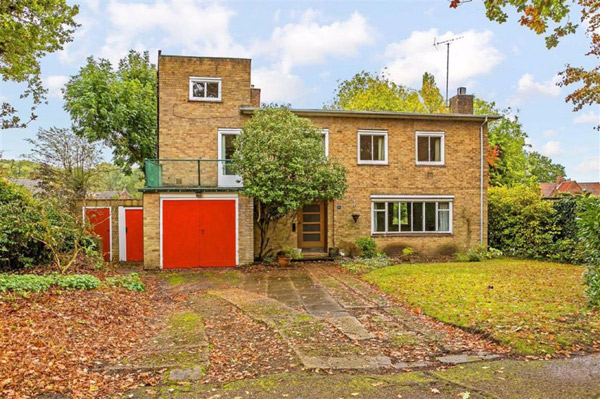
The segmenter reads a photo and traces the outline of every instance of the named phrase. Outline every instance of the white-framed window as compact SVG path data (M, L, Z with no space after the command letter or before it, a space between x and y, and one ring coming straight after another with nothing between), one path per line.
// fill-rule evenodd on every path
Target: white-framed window
M221 101L221 78L203 77L189 77L189 101Z
M372 234L405 233L452 233L452 214L453 196L382 196L376 197L372 196Z
M388 164L388 132L385 130L358 130L358 141L357 150L358 164Z
M444 132L429 132L417 131L415 137L415 159L417 165L445 165L445 136Z
M323 144L325 156L328 157L329 155L329 130L327 129L322 129L321 132L323 139Z

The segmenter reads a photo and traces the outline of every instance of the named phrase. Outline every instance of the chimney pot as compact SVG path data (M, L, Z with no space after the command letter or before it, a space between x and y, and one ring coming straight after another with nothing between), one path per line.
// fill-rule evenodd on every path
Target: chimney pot
M459 87L457 90L457 94L460 95L465 95L467 94L467 90L466 87Z

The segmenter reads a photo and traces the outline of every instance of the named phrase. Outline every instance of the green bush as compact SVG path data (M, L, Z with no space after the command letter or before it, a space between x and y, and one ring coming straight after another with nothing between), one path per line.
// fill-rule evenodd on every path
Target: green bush
M142 292L146 290L146 285L142 282L137 273L131 273L131 274L123 276L110 277L106 278L106 282L109 286L116 287L121 287L126 289L130 291Z
M478 245L478 246L471 248L465 252L460 252L455 255L457 260L461 262L479 262L487 259L491 259L502 255L501 251L497 250L493 248L486 249L485 245Z
M374 257L370 258L364 258L358 257L350 259L346 258L339 261L339 265L343 268L351 272L359 274L367 273L380 268L389 266L391 264L391 260L384 254L378 254Z
M299 249L292 247L287 246L283 247L281 251L278 252L278 255L283 257L288 258L295 260L299 260L303 258L303 256L302 251L301 253Z
M409 256L413 255L415 251L414 250L412 247L406 247L402 250L402 254L405 256Z
M583 246L584 257L587 264L587 269L584 278L584 282L587 286L586 295L591 305L600 306L600 198L586 196L581 202L577 220L577 234L579 239Z
M97 243L72 215L65 211L63 204L52 198L47 198L41 201L34 197L24 188L0 178L0 269L19 269L35 265L52 264L57 270L64 272L73 262L79 254L92 257L98 255L98 248Z
M371 258L377 255L377 245L373 238L369 237L359 237L355 242L356 246L360 249L363 257L367 258Z

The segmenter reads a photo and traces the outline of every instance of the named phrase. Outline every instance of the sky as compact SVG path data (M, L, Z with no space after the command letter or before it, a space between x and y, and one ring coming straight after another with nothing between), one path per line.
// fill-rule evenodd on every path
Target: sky
M38 118L25 129L0 130L0 151L4 159L19 159L31 149L25 139L33 137L39 128L71 126L69 116L63 109L61 89L70 76L76 74L89 56L108 58L116 64L131 48L148 52L155 63L159 48L163 54L252 58L252 84L262 89L261 101L289 103L296 108L320 108L331 100L338 81L348 79L360 71L380 72L385 70L395 82L418 88L424 72L432 72L443 92L446 78L446 53L444 48L436 49L432 43L456 37L463 37L451 45L449 88L451 97L461 85L467 87L468 93L496 103L499 108L511 107L529 135L528 143L537 151L564 165L568 176L579 181L600 181L600 133L592 128L600 122L600 107L590 106L576 113L564 99L571 89L557 86L557 74L567 64L589 67L594 60L583 56L589 50L589 41L582 31L563 39L557 48L548 51L542 37L520 26L515 15L511 14L508 22L500 24L487 20L482 0L475 0L455 9L450 9L448 0L338 0L334 1L272 0L253 1L175 0L93 0L68 3L80 5L79 25L73 40L64 50L48 55L42 61L43 81L49 90L48 104L38 107ZM18 99L24 87L2 81L0 85L0 101L8 101L26 112L30 103Z

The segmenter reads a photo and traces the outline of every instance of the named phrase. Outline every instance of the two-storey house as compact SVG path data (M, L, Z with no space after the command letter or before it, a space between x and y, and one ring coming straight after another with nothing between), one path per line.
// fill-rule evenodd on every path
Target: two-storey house
M271 234L271 244L275 248L288 245L311 251L323 252L364 236L374 237L380 249L407 246L423 253L437 253L468 248L487 242L487 123L492 117L473 114L473 97L461 90L450 102L450 114L342 111L318 109L293 109L298 116L308 118L323 129L324 151L346 167L349 188L344 198L326 203L321 202L305 206L294 221L279 224ZM258 236L255 232L253 199L242 195L242 181L227 168L233 152L233 141L245 123L260 106L260 90L251 86L251 59L168 56L158 54L158 145L156 159L146 161L147 182L143 196L144 262L146 268L164 268L241 265L254 261Z

